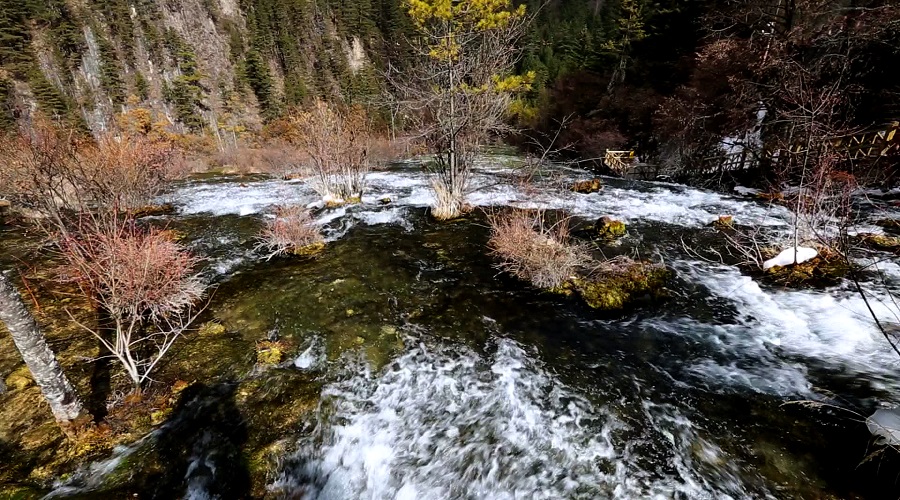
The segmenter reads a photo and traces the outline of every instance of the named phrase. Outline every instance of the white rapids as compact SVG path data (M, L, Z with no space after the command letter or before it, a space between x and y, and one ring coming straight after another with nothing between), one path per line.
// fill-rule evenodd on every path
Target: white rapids
M481 499L644 498L736 498L750 495L740 475L752 477L753 473L741 472L735 462L713 443L698 436L693 424L671 405L643 401L640 414L654 430L653 442L667 465L648 470L626 436L633 426L606 405L592 402L562 383L520 345L510 340L497 340L494 352L486 357L463 348L417 346L391 364L382 374L360 370L325 389L317 427L312 436L301 440L295 453L285 459L281 474L270 486L270 492L292 498L332 500L347 499L388 499L477 498Z

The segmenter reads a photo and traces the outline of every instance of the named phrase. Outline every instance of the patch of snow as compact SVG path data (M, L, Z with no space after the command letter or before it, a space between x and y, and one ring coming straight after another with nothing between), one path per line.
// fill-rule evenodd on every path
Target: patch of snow
M885 444L893 446L900 445L900 409L895 408L893 409L880 409L874 412L866 421L867 427L871 434L879 438L877 441L880 444Z
M763 269L766 270L778 266L787 266L795 264L800 264L817 257L818 253L815 249L807 247L790 247L780 253L775 257L764 262Z
M734 191L741 195L755 195L761 192L759 189L741 186L735 186Z

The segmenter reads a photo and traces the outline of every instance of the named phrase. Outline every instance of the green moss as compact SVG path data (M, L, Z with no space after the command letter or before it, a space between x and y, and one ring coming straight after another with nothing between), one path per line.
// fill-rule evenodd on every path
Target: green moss
M213 321L208 322L200 326L198 333L203 336L217 336L225 333L226 329L223 324Z
M841 259L827 259L818 257L797 265L785 266L776 266L765 271L765 275L770 281L782 286L794 288L813 286L821 287L834 285L840 282L850 269Z
M9 390L22 390L34 384L34 382L30 372L27 366L23 364L7 376L5 380L5 383Z
M257 344L257 363L261 365L276 365L280 363L284 356L283 352L285 347L283 344L277 341L262 341Z
M295 248L291 250L290 254L297 256L311 256L319 254L325 247L325 242L317 242L311 244Z
M641 262L630 263L623 269L588 278L581 277L572 279L560 286L550 290L551 292L569 296L577 293L592 308L603 310L617 310L622 309L638 298L648 295L659 297L664 296L664 284L671 276L671 272L663 266Z
M626 234L626 226L624 222L607 217L602 217L597 222L595 226L596 234L601 238L609 240L613 240L623 236Z
M859 237L862 243L871 248L879 250L894 251L900 249L900 237L866 233L864 234L860 234Z

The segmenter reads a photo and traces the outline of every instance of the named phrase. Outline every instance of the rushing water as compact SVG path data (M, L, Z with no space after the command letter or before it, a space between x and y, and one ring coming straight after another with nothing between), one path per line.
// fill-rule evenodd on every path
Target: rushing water
M301 181L222 178L187 182L168 196L180 212L164 221L188 233L194 250L207 257L207 273L219 286L211 313L249 342L276 333L299 347L282 371L318 393L317 409L303 413L278 439L281 446L265 488L274 497L314 499L561 498L668 498L897 497L895 460L857 467L871 450L862 415L898 401L897 359L873 326L863 302L846 283L824 290L778 290L741 274L735 267L699 261L681 243L713 244L716 234L704 226L720 214L733 214L739 223L785 229L788 213L746 198L662 183L638 183L610 179L602 192L584 196L566 191L565 184L586 173L559 167L530 190L507 182L516 157L492 157L479 167L470 201L482 207L512 205L566 210L585 220L609 214L628 222L630 235L621 246L603 249L610 254L640 249L642 255L664 260L676 273L669 300L621 315L601 315L574 300L543 294L496 272L484 247L487 236L483 215L440 225L424 214L431 200L425 175L412 163L371 174L363 205L316 212L330 242L325 254L317 259L261 261L252 236L274 204L316 202L315 194ZM233 473L216 472L216 437L230 432L178 416L148 439L164 441L167 431L191 442L183 470L171 472L173 488L188 498L230 498L222 487ZM106 469L97 465L63 484L57 495L90 492L102 482L86 480ZM896 287L900 266L886 262L887 287ZM864 284L876 299L888 299L884 285ZM889 315L892 309L875 300L877 311Z

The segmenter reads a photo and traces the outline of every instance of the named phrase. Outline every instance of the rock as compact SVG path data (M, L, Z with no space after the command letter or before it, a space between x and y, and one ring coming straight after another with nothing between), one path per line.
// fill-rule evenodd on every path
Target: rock
M149 205L135 209L131 213L134 218L140 218L144 217L168 215L174 213L176 209L172 204L162 204L160 205Z
M795 288L812 286L819 287L832 286L838 284L847 273L849 269L845 261L839 256L817 255L817 257L799 264L784 266L776 266L765 270L765 277L769 280L782 286Z
M0 379L0 395L4 394L7 390L7 388L4 380L2 379Z
M891 236L867 233L862 233L857 236L863 244L870 248L878 250L893 251L900 250L900 237Z
M733 229L734 227L734 223L733 216L729 215L720 215L716 220L712 221L710 225L715 228L720 230Z
M24 389L34 384L34 382L30 372L26 365L21 365L21 366L8 375L5 380L5 384L9 390L15 391Z
M807 247L791 247L782 251L775 257L765 261L763 264L763 270L767 270L776 266L780 267L801 264L818 256L818 250Z
M890 230L900 231L900 219L890 218L880 219L880 220L876 221L876 224L886 229L892 229Z
M552 291L566 295L576 293L583 298L590 307L602 310L620 310L635 300L647 295L658 297L664 296L664 284L671 276L671 272L664 266L647 262L632 262L623 264L623 268L608 272L603 272L597 276L573 278L561 287Z
M384 197L380 199L379 200L379 204L383 205L387 205L392 203L392 201L390 197Z
M306 245L292 249L290 252L291 255L300 256L311 256L319 254L325 247L325 242L317 242L309 245Z
M601 180L597 178L593 178L593 179L581 181L577 181L572 185L571 190L577 193L587 194L597 192L602 189L602 184Z
M865 421L868 429L872 435L878 438L876 442L880 444L893 446L900 445L900 410L895 409L881 409L877 410Z
M595 230L598 237L610 240L616 239L625 235L626 231L626 226L623 222L604 216L599 219L595 225Z
M226 329L222 324L215 321L211 321L205 323L201 325L197 333L202 336L217 336L225 333Z

